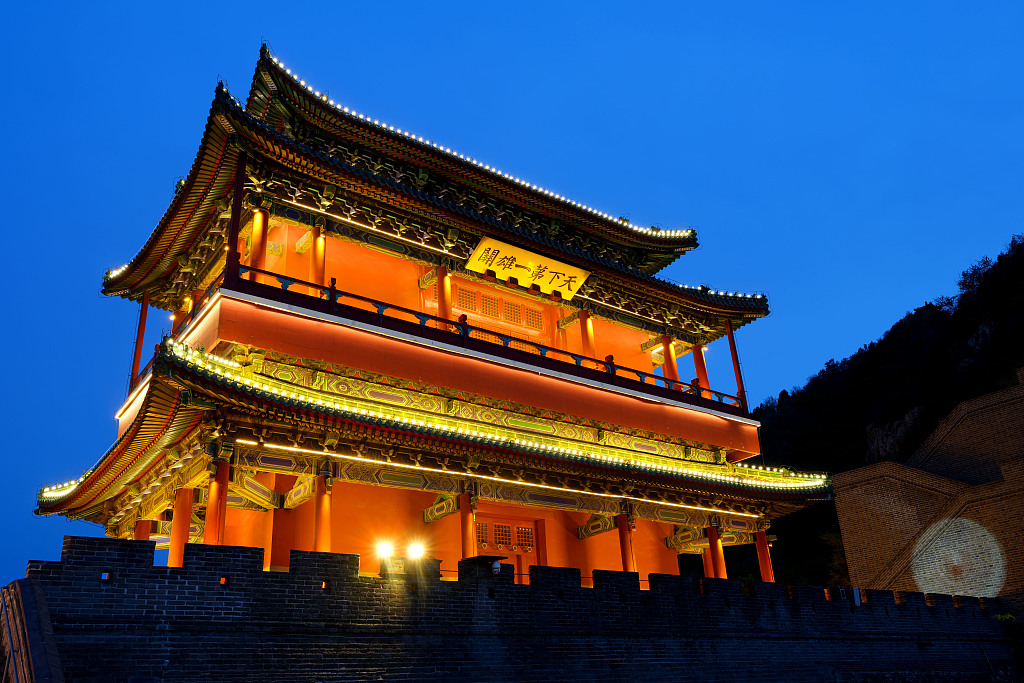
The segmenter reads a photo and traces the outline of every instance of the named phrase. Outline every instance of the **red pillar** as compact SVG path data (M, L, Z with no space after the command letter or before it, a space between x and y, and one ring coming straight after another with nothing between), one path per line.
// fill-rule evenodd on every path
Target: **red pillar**
M626 514L619 514L616 519L616 525L618 530L623 571L632 572L637 571L634 555L632 541L632 529Z
M711 556L710 549L701 552L705 578L715 578L715 574L714 567Z
M734 337L734 334L731 322L727 318L726 323L727 333L736 381L737 391L737 397L740 403L740 407L746 410L746 398L738 356L737 348Z
M717 527L711 526L706 529L709 545L709 552L714 570L714 574L715 578L726 579L727 575L724 557L723 546L719 536Z
M756 546L762 581L771 583L775 582L766 533L763 531L758 531L755 536L756 540Z
M677 361L673 347L673 340L671 336L666 335L662 337L662 346L664 362L663 363L663 375L665 379L674 382L679 382L679 377ZM673 384L670 388L675 388Z
M584 310L580 310L579 317L581 328L583 351L584 355L592 358L596 358L596 351L593 327L593 323L589 311Z
M251 241L249 265L254 268L264 270L266 267L266 255L268 236L268 229L265 211L258 209L253 212L253 223L251 235ZM261 282L266 282L266 277L259 274L253 274L250 276L254 281Z
M317 285L325 286L326 242L326 231L322 228L318 228L313 231L318 236L314 239L313 252L310 265L310 281ZM317 297L320 293L319 290L314 290L311 294Z
M703 390L706 390L710 387L706 365L704 357L704 345L694 345L691 354L693 357L697 377ZM712 395L706 391L702 391L702 396L709 399Z
M137 520L135 524L133 536L134 540L148 541L150 537L152 525L152 521L147 519L145 520Z
M331 552L331 518L332 496L331 491L327 484L327 476L321 474L316 477L314 505L314 550L320 552Z
M227 255L224 274L226 285L230 285L239 275L238 267L240 263L241 256L239 243L240 239L240 226L244 197L244 181L246 176L247 156L245 152L241 152L238 157L234 179L230 217L226 242Z
M145 326L147 317L149 298L149 291L147 290L143 295L140 306L140 312L133 361L130 387L134 387L137 383L141 357L142 346L144 339Z
M475 532L475 513L471 505L470 495L467 492L459 496L458 504L460 516L461 528L462 557L463 559L477 555L477 550Z
M188 541L191 524L193 493L193 488L181 488L176 491L173 510L168 563L168 567L182 567L184 545Z
M437 276L438 308L438 317L448 320L452 320L452 294L451 277L446 268L442 266L438 266L436 270ZM449 329L448 325L442 325L441 329Z
M207 512L204 536L204 543L210 545L222 545L224 540L224 533L227 504L228 483L230 468L229 462L222 460L216 460L216 473L210 480L207 504Z

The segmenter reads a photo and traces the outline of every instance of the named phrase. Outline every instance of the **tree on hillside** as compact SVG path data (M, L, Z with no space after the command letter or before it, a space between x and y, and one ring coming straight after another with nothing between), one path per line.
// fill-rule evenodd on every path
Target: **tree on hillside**
M957 297L941 297L914 310L895 323L881 338L866 345L851 356L838 361L831 359L804 386L781 391L777 398L768 398L752 412L761 423L761 446L767 461L804 470L840 472L880 460L906 461L957 403L1014 384L1017 368L1024 366L1024 235L1016 235L995 261L985 256L960 274ZM780 541L777 574L780 581L793 582L810 580L844 583L845 560L838 539L838 526L832 502L780 519L775 525L781 539L797 535L805 539L791 553Z

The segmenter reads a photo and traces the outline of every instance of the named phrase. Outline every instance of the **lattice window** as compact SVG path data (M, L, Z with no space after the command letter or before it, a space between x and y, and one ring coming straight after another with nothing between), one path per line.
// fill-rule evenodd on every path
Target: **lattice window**
M496 523L492 525L492 531L495 544L499 546L510 546L512 541L511 532L511 525L499 524Z
M477 312L477 292L460 287L456 288L455 306L461 310Z
M500 318L500 306L501 300L496 297L490 296L486 294L481 294L481 307L480 311L483 315L495 318Z
M543 320L541 310L524 307L524 322L527 327L537 330L543 330Z
M534 545L534 531L532 527L528 527L516 526L516 541L519 546L530 552Z
M504 301L504 321L517 325L522 325L522 305L520 304L508 301Z
M488 540L488 534L487 523L479 522L476 525L476 537L477 543L486 548Z

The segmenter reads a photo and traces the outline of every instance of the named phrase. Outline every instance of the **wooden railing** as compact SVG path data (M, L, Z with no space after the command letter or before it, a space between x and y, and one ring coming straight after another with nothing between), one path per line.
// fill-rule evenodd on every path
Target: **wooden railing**
M335 316L424 339L440 342L557 373L668 399L711 408L734 415L747 416L746 410L736 396L701 386L696 382L675 381L653 373L616 364L612 355L599 359L556 348L494 330L469 324L465 314L455 321L337 289L335 277L326 286L239 264L237 276L223 276L210 285L201 301L206 301L220 287ZM176 326L176 330L184 329L203 308L198 304L189 315ZM152 366L151 362L138 376L143 378Z

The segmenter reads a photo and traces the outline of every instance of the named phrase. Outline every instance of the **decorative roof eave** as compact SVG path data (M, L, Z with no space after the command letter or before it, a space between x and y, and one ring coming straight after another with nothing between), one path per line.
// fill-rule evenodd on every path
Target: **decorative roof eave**
M403 192L418 202L439 203L427 197L413 196L406 187L392 186L385 181L348 168L340 161L306 149L303 145L268 129L266 125L242 111L239 104L219 84L196 160L188 177L141 251L129 264L108 274L102 291L106 294L136 299L147 289L161 289L160 279L170 280L179 268L178 259L189 253L193 245L202 238L212 215L225 210L238 156L232 147L243 144L242 137L259 146L272 145L293 163L301 158L301 163L294 170L329 178L341 173L354 174L360 181L385 185L391 192ZM632 276L621 281L635 286L637 280L661 295L700 311L733 319L734 328L768 313L767 299L762 295L716 292L705 287L691 287L670 283L617 263L572 249L573 260L584 261L589 269L595 264L615 281L618 270ZM542 246L560 253L567 248L550 240L541 239ZM160 300L153 300L154 305L161 306ZM524 234L523 238L529 241L532 236ZM169 307L171 302L163 302L163 307Z
M561 258L567 257L586 268L602 270L614 280L624 275L632 276L621 281L633 288L635 279L659 294L700 311L735 320L734 328L770 313L765 295L742 294L674 284L607 259L595 256L511 226L494 224L508 236L515 237L529 248L541 247ZM223 114L241 137L263 153L271 156L294 172L315 177L322 182L337 182L340 174L382 187L389 192L407 196L413 201L458 214L464 214L465 219L480 222L481 218L414 189L348 166L345 162L312 149L301 143L269 129L267 125L239 109L234 101L222 95L219 99L225 107ZM314 206L303 206L305 210L316 213L318 209Z
M365 185L376 191L382 190L396 197L405 197L407 202L415 202L426 215L433 213L434 220L441 220L437 213L454 216L464 226L485 224L500 232L503 239L520 242L527 248L554 253L557 258L574 262L593 271L595 266L612 271L617 271L645 281L658 281L654 277L638 268L576 248L560 242L490 218L441 198L352 166L343 160L315 149L304 143L273 130L265 123L240 110L231 102L225 101L225 114L231 117L231 123L250 145L290 170L324 182L338 183L343 177ZM315 206L303 206L308 211L317 211Z
M683 253L697 247L696 232L691 228L672 230L637 226L521 180L501 171L390 125L350 111L307 85L275 58L263 45L247 103L247 109L262 119L268 115L271 97L284 96L308 118L309 122L328 133L342 137L343 130L359 134L359 141L447 171L464 179L487 193L510 198L519 206L565 220L607 240L664 254L653 271L665 267Z
M594 477L613 476L642 484L659 486L696 487L696 491L742 497L754 495L759 499L785 501L817 500L828 494L829 486L824 475L791 475L776 483L758 479L753 469L747 469L742 476L734 472L705 474L695 469L625 460L624 458L598 460L583 452L528 440L510 439L486 432L460 433L447 427L380 414L376 415L294 392L287 396L267 390L233 373L238 364L177 345L163 347L160 353L161 360L178 385L193 392L200 392L210 399L249 411L257 410L274 414L279 421L284 415L297 422L313 424L320 429L335 429L347 425L388 434L394 438L411 440L421 449L425 441L454 444L494 452L515 453L531 459L538 464L558 462Z
M229 195L235 173L238 156L237 150L232 148L232 130L220 113L217 101L222 97L229 97L222 84L218 84L214 101L195 160L189 173L143 247L126 265L106 273L101 292L107 295L136 299L146 290L158 286L158 281L178 268L177 259L188 252L192 244L197 241L210 218L218 209L217 204Z
M119 494L158 460L163 450L172 447L201 421L203 409L185 405L181 391L168 383L165 376L155 368L138 414L114 444L76 485L59 496L47 497L46 488L40 492L36 514L42 515L61 514L74 518L86 516L84 512Z

